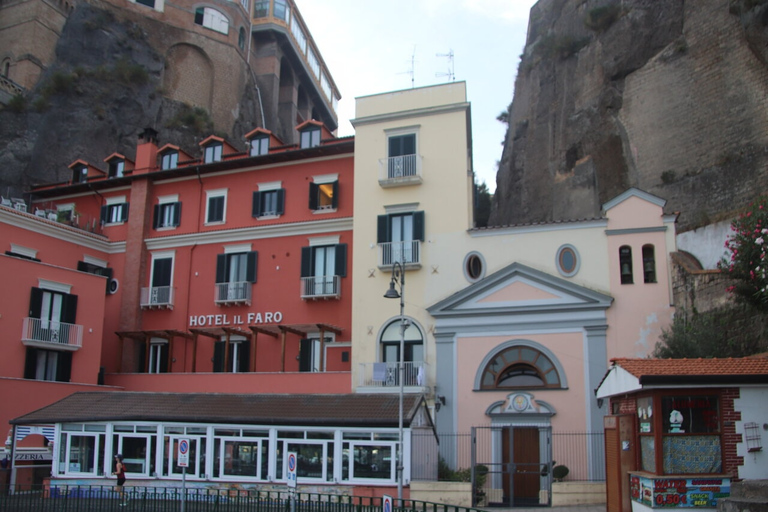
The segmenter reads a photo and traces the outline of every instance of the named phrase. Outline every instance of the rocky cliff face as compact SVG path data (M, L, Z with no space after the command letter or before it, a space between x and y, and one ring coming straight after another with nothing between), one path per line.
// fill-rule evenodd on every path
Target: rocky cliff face
M56 64L46 71L40 82L24 103L14 103L0 112L0 195L20 196L31 184L67 181L72 177L68 165L79 158L106 170L103 160L113 151L133 159L138 134L147 126L160 132L161 143L173 143L194 154L198 142L213 132L213 125L205 112L163 97L161 87L163 60L148 41L147 26L124 20L116 20L111 12L82 2L70 15L56 49ZM257 100L248 91L241 101L240 116L228 138L235 141L256 125Z
M509 108L509 128L500 165L490 223L494 225L598 217L603 203L632 186L667 199L667 212L681 211L677 231L684 231L724 219L768 187L768 67L768 3L750 0L540 0L531 10L527 42L516 79L514 100Z

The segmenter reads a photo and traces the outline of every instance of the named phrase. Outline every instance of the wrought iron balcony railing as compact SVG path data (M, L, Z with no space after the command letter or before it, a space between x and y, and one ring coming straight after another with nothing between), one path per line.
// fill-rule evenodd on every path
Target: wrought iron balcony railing
M216 283L215 288L215 295L214 300L216 304L230 305L235 304L244 304L251 305L252 293L252 283L245 281L241 282Z
M41 345L55 347L67 350L75 350L82 347L83 329L82 325L28 317L24 319L22 337L22 342L26 345Z
M358 380L359 387L372 388L381 388L395 393L399 388L400 382L399 362L379 362L377 363L360 363L359 382ZM404 388L411 388L412 391L423 391L428 387L427 380L427 375L428 364L422 361L415 361L413 362L404 362L404 379L403 384Z
M156 287L146 287L141 289L140 304L142 308L163 308L172 309L174 304L175 288L168 286L160 286Z
M326 276L307 277L301 278L301 299L326 298L340 298L340 276L330 275Z

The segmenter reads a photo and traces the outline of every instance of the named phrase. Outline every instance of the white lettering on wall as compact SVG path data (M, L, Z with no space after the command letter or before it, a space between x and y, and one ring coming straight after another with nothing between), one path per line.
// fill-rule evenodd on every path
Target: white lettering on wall
M282 321L284 315L279 311L274 312L250 312L244 317L240 315L234 315L230 318L227 314L205 315L191 315L189 318L189 327L193 327L197 328L209 326L249 325L267 323L278 323Z

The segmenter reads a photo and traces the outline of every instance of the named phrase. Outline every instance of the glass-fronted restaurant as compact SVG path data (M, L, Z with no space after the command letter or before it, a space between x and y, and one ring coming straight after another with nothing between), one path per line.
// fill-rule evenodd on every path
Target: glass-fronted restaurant
M398 399L397 395L234 395L112 392L108 393L78 393L13 421L14 425L51 424L55 426L54 442L48 444L52 453L51 484L84 485L110 485L105 479L114 479L114 456L122 453L128 478L135 485L170 487L179 484L184 476L189 486L207 487L236 483L248 488L261 489L286 486L288 452L296 453L298 485L339 487L322 491L352 494L356 487L388 487L397 485ZM433 429L423 397L409 396L404 398L404 481L410 481L410 459L419 455L411 452L411 430ZM179 446L183 439L188 447L186 467L179 464Z

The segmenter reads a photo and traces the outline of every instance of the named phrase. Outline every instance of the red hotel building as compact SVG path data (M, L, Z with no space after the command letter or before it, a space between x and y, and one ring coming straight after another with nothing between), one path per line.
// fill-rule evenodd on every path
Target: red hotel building
M116 152L105 159L106 171L81 159L72 164L70 181L32 188L32 204L4 199L0 213L0 239L4 245L0 274L8 287L0 300L4 356L0 362L0 426L16 418L6 444L5 457L16 461L11 484L39 483L49 475L61 483L105 484L114 453L124 454L131 479L146 485L166 486L181 478L174 447L182 437L191 439L190 484L208 487L234 481L257 486L284 485L284 452L299 453L299 483L346 486L347 493L387 493L396 484L397 395L353 395L351 385L351 280L354 138L335 138L320 122L308 121L298 126L300 145L285 145L266 129L249 132L246 153L215 135L201 141L199 159L172 145L158 146L157 133L148 128L140 135L134 162ZM420 397L410 396L406 404L406 425L432 425Z

